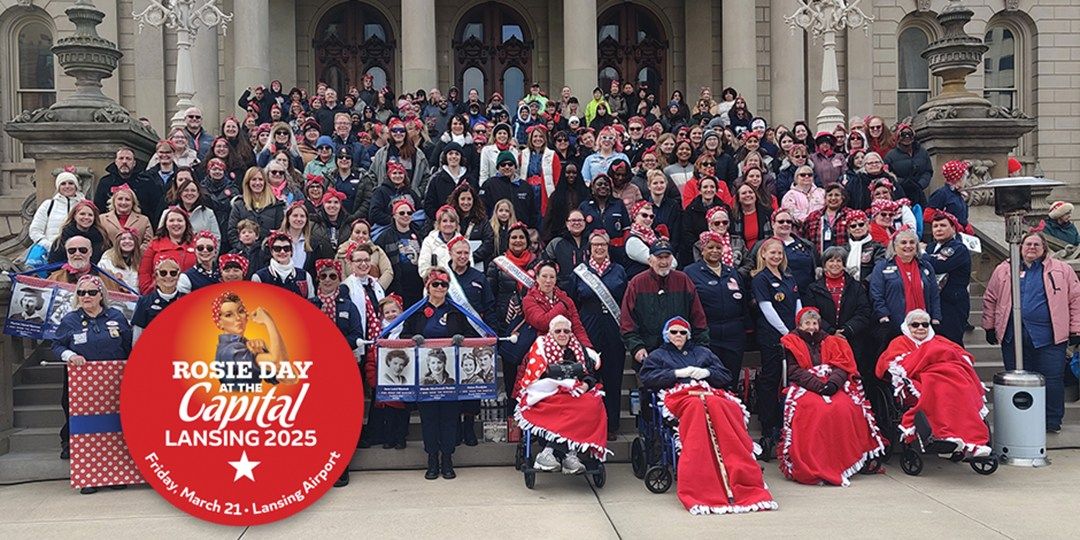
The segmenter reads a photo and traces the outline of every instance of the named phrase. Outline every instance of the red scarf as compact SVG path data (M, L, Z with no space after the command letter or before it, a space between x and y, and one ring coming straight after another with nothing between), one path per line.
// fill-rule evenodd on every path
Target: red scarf
M527 249L520 255L514 255L511 250L508 249L504 254L506 258L512 262L516 266L524 271L527 270L528 265L532 262L534 255L532 252Z
M80 276L88 273L91 269L91 265L89 264L82 268L76 268L68 263L64 263L61 268L71 276Z
M320 310L327 315L331 320L335 320L336 312L336 303L340 289L336 289L330 294L324 294L320 292L317 294L321 304Z
M591 258L589 260L589 265L595 272L598 276L602 276L610 266L610 258L606 259L601 262L597 262L595 259Z
M734 262L733 251L731 247L730 234L720 234L720 242L722 250L721 260L722 264L729 267L734 266Z
M648 227L636 224L631 224L630 233L639 237L647 246L651 247L658 239L656 232L652 229Z
M831 277L826 274L825 279L826 288L832 297L838 311L839 311L841 298L844 288L844 283L845 281L843 275L841 275L835 278Z
M898 255L895 260L899 270L904 289L905 311L909 312L915 309L926 309L926 307L921 276L921 269L917 260L913 258L911 262L905 264Z
M501 151L505 151L509 149L510 147L510 143L509 140L506 144L501 144L497 142L494 143L497 148Z
M118 223L122 226L121 227L127 226L126 225L131 215L130 213L128 214L123 214L125 215L117 214Z
M826 335L820 346L820 353L821 363L838 368L846 372L851 377L860 377L851 347L845 339L829 335ZM780 339L782 345L795 359L800 367L808 370L814 367L809 347L805 340L795 332L791 332Z
M871 221L869 231L872 240L883 245L888 245L889 243L892 232L890 229L880 225L875 221Z

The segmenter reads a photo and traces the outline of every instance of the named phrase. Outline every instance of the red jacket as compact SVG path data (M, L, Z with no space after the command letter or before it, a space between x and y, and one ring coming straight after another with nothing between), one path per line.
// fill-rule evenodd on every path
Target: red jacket
M541 297L542 293L536 285L530 289L522 301L522 307L525 321L535 329L539 335L547 334L551 320L557 316L562 315L570 320L573 333L578 340L584 347L593 348L576 308L571 299L561 290L556 287L554 291L556 298L555 306L549 310L545 309L547 302Z
M181 273L193 267L197 261L194 248L194 242L178 245L167 237L154 238L143 253L139 268L138 277L139 292L144 295L150 293L154 288L153 263L157 255L165 255L174 259L179 263Z
M1068 340L1070 334L1080 334L1080 279L1068 264L1047 256L1042 260L1044 285L1053 331L1054 344L1059 344ZM1003 337L1011 316L1012 304L1009 260L1005 260L996 267L987 284L983 302L982 327L987 330L995 330L999 339Z

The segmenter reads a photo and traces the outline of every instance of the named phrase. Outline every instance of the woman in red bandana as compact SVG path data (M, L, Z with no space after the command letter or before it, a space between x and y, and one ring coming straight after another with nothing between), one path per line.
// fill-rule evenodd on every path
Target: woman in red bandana
M821 318L815 307L801 309L796 318L797 329L781 338L787 361L788 386L785 390L784 422L778 452L780 471L789 479L806 484L824 484L847 486L851 476L884 452L886 444L879 431L864 392L851 348L845 339L823 333L820 328Z
M647 200L641 200L631 206L630 211L632 223L630 228L626 234L625 247L627 258L626 272L628 280L648 268L649 248L662 237L667 236L656 230L653 225L656 217L655 206ZM672 261L672 269L677 268L677 261Z
M765 485L762 472L755 459L755 446L747 430L749 414L737 397L721 388L730 383L731 376L719 359L705 347L689 342L690 325L683 317L675 317L665 323L663 336L665 343L645 358L640 373L642 385L659 393L661 413L667 418L678 421L676 445L679 450L677 495L686 509L695 515L738 513L776 509L777 505Z
M931 324L931 315L924 310L916 309L908 312L901 327L903 334L893 339L878 359L876 372L880 379L890 375L895 392L907 409L902 416L899 427L903 443L913 443L916 437L915 416L920 412L926 415L933 437L922 442L929 453L942 454L960 454L966 457L984 457L990 455L989 430L984 420L988 412L985 403L985 389L973 367L973 355L961 347L935 333Z
M534 468L541 471L561 471L567 474L582 474L586 468L578 456L578 452L584 452L603 462L609 453L606 444L607 421L602 392L597 386L596 372L600 367L599 355L584 346L574 335L574 329L569 319L560 315L552 319L546 333L535 340L527 356L525 370L515 389L517 404L515 416L519 426L536 437L536 446L544 449L535 456Z

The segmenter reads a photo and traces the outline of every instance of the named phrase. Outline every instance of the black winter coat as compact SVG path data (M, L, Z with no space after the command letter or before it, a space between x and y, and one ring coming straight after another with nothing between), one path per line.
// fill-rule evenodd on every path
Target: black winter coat
M804 307L817 307L821 316L821 330L830 334L836 334L837 330L843 329L843 336L851 340L869 328L872 310L867 292L860 282L845 273L844 278L844 288L841 299L839 310L826 286L824 277L814 282L808 287L806 292L800 294Z
M925 192L933 176L934 170L928 153L919 143L913 143L911 155L907 153L898 146L888 152L884 160L890 172L896 176L900 188L903 192L903 196L909 199L913 204L919 204L924 208L928 205Z

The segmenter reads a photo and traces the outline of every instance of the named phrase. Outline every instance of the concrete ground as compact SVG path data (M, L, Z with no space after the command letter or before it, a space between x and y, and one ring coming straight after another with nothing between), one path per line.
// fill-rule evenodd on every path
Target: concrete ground
M180 512L145 487L83 496L72 491L65 480L0 487L0 539L82 538L245 538L485 538L509 534L523 538L671 538L702 537L719 533L740 538L804 537L819 538L992 538L1076 538L1076 512L1080 503L1080 450L1053 451L1051 468L1029 469L1002 466L992 477L977 476L967 465L929 458L921 477L906 477L894 463L884 474L856 477L849 488L804 486L783 480L774 463L766 464L766 477L780 510L735 516L690 516L678 502L674 488L664 495L651 494L632 476L629 464L611 464L605 489L593 490L584 478L541 473L534 491L525 489L521 474L510 467L459 468L457 480L424 481L421 471L354 472L350 486L333 490L306 510L284 521L250 528L230 528L203 522Z

